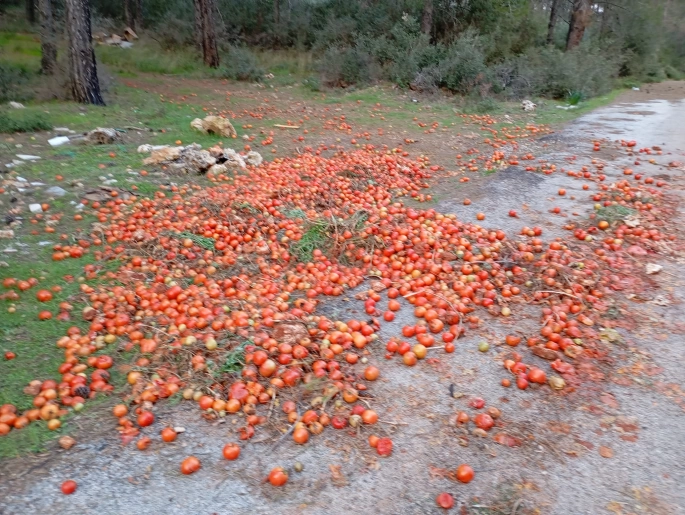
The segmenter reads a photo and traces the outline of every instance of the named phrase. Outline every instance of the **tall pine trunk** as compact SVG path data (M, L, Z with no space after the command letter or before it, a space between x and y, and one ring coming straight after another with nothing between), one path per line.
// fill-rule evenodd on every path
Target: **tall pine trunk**
M89 0L65 0L66 21L69 51L69 87L75 100L82 103L101 105L105 104L100 91L94 50L92 45L91 24L91 18Z
M134 24L137 28L133 30L139 30L143 29L144 25L143 10L143 0L135 0L135 9Z
M25 8L27 20L32 24L35 23L36 19L35 0L25 0Z
M215 0L194 0L196 25L200 24L199 30L201 38L201 45L204 63L208 66L214 68L218 68L220 63L218 51L215 23L215 17L217 10Z
M574 0L573 3L568 35L567 37L566 50L570 50L576 47L581 43L584 33L590 22L591 12L591 7L590 0Z
M52 7L52 0L38 0L38 8L41 28L40 32L41 44L41 73L48 75L54 75L57 70L57 50Z
M133 0L123 0L124 14L124 21L127 26L128 27L135 31L136 30L135 21L135 10Z
M550 8L550 14L548 26L547 39L546 41L548 45L553 44L554 40L554 33L558 16L558 12L559 4L560 0L552 0Z
M198 51L202 53L203 47L203 39L204 29L202 13L201 5L200 4L201 0L194 0L194 22L195 30L194 39L195 45Z
M424 34L431 35L433 22L433 0L424 0L424 4L423 9L421 23L421 30Z

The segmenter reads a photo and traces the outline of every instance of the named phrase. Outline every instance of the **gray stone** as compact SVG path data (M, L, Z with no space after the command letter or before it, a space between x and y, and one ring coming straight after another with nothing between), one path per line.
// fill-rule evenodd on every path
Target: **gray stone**
M46 194L59 197L63 196L67 194L67 191L62 188L58 186L52 186L45 191Z

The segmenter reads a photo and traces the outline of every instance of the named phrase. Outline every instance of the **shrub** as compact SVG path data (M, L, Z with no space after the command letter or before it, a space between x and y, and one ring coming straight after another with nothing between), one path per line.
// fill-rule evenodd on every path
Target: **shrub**
M8 101L24 100L28 97L25 86L29 81L30 75L28 71L22 67L14 64L0 62L0 102L4 103Z
M445 58L439 64L440 74L442 78L442 85L451 91L467 95L477 87L489 83L490 72L485 63L485 56L479 38L475 33L468 32L456 41L447 49Z
M220 76L234 80L258 82L263 78L265 71L260 65L255 55L247 48L240 46L230 46L227 54L222 57L223 64L220 70Z
M555 48L532 49L522 55L509 59L494 67L495 91L512 98L519 98L535 96L543 96L553 98L564 98L570 91L579 93L586 97L596 96L610 91L618 74L619 64L616 60L608 57L595 50L581 47L568 52L563 52Z
M357 84L365 84L379 78L378 69L377 65L372 55L365 49L356 47L330 47L325 53L320 64L323 83L328 86L345 87Z
M314 76L305 78L302 82L302 85L306 88L313 92L317 92L321 91L321 84L320 79Z
M171 16L167 14L156 26L154 30L154 39L159 43L163 50L172 50L194 45L194 26L192 22L187 21Z
M18 110L4 110L0 111L0 133L31 132L43 130L48 130L52 129L52 125L48 121L44 115L40 113L36 113L23 109Z

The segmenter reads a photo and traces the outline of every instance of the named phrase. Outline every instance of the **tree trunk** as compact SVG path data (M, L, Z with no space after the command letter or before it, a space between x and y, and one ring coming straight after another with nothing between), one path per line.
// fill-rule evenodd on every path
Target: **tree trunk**
M214 68L218 68L220 64L218 50L215 23L215 18L217 10L215 0L194 0L196 24L197 25L199 20L200 27L201 45L204 63L208 66Z
M101 95L97 72L95 53L92 45L91 18L89 0L65 0L66 21L69 51L69 86L74 99L79 102L97 105L106 105Z
M195 30L194 39L196 48L200 53L203 48L203 35L204 31L203 24L203 20L201 12L201 0L194 0L194 8Z
M568 35L567 37L566 50L570 50L576 47L581 43L584 33L590 22L591 12L591 7L590 0L573 0L573 3Z
M137 30L141 30L144 26L143 11L143 0L135 0L136 7L135 9L134 24L137 28Z
M274 24L279 26L280 22L280 0L273 0L273 4Z
M423 10L421 24L421 30L424 34L431 35L433 22L433 0L424 0Z
M38 0L38 6L41 28L40 32L41 42L41 73L48 75L54 75L57 70L57 50L54 26L54 20L52 10L52 0Z
M135 31L136 30L135 17L135 11L134 7L133 0L123 0L124 14L124 21L125 25Z
M550 8L550 14L548 26L547 40L547 44L549 45L553 44L554 38L554 33L557 19L558 15L559 1L561 0L552 0Z
M35 4L35 0L26 0L25 3L26 16L28 21L32 24L35 23L36 19Z
M603 4L603 9L602 13L599 33L600 35L600 39L604 39L606 35L609 28L610 9L610 5L607 3Z

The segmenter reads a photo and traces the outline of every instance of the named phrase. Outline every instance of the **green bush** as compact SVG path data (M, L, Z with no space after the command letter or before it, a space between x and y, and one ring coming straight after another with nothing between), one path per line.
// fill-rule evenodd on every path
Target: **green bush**
M331 47L325 53L319 65L322 76L322 81L326 86L343 87L347 87L352 85L368 83L379 78L377 63L372 55L366 49L355 46L353 47Z
M30 78L30 73L24 68L18 65L0 62L0 102L3 103L10 101L15 101L24 100L30 97L27 92L26 86Z
M155 40L159 43L163 50L173 50L194 45L194 22L187 21L167 14L156 26L153 31Z
M0 133L33 132L43 130L51 130L52 126L43 114L29 111L25 109L20 109L16 110L4 110L0 111Z
M222 65L219 72L222 77L234 80L258 82L263 78L265 71L260 65L255 55L247 48L240 46L229 46L227 53L222 56Z
M462 37L455 41L447 50L445 59L438 64L442 81L442 85L451 91L466 95L475 89L488 84L490 71L485 63L485 56L478 36L473 33L469 32Z
M313 92L317 92L321 91L321 82L318 77L312 76L306 78L302 81L302 85L306 88Z
M512 98L542 96L550 98L565 98L569 91L581 94L586 98L606 93L612 89L619 70L619 63L596 50L581 47L568 52L563 52L559 49L547 47L539 49L532 49L524 54L507 60L495 66L493 72L495 78L494 91Z

